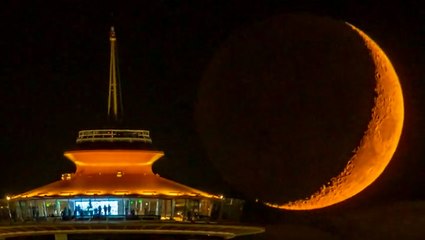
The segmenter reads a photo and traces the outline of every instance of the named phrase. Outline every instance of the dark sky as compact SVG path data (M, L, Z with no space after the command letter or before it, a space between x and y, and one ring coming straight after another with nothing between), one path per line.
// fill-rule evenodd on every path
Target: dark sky
M106 117L109 42L108 33L111 24L115 25L119 44L120 71L122 80L125 117L129 125L150 130L155 146L166 152L166 158L155 167L163 175L197 187L220 191L225 185L209 161L196 130L193 114L199 83L213 55L232 32L273 16L281 14L303 12L348 21L368 33L387 53L400 77L405 99L405 126L398 150L388 168L371 189L361 196L365 199L409 199L424 198L424 176L425 164L423 147L425 128L424 124L425 28L425 12L420 6L405 1L393 4L377 1L373 4L356 1L329 1L325 4L314 1L294 1L288 4L281 1L146 1L136 4L107 4L103 1L57 1L53 4L42 4L20 1L4 1L0 10L1 41L0 78L2 82L0 107L1 117L1 163L0 194L17 193L57 180L61 173L73 171L73 165L62 156L65 150L72 147L78 130L88 128L101 127Z

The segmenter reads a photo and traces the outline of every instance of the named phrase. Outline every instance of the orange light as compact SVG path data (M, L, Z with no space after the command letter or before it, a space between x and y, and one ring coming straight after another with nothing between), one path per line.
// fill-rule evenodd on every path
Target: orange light
M72 192L62 192L58 194L61 196L71 196L72 194Z
M71 180L72 175L69 173L65 173L61 175L61 179L64 180Z
M114 191L114 195L125 195L129 193L128 191Z
M47 185L30 191L20 195L13 196L13 200L25 197L34 197L39 196L50 197L59 196L98 195L102 196L107 195L127 195L154 196L158 195L171 196L200 196L210 198L218 198L218 196L206 193L186 186L160 177L152 172L152 164L164 154L159 151L137 150L81 150L65 152L65 156L75 163L77 169L74 174L62 174L62 180Z
M86 190L85 195L98 195L102 192L100 191L87 191Z

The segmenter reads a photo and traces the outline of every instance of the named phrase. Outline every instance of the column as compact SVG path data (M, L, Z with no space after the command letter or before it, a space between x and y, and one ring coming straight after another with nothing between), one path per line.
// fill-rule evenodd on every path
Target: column
M68 238L67 239L67 234L62 233L59 233L55 234L55 240L67 240Z

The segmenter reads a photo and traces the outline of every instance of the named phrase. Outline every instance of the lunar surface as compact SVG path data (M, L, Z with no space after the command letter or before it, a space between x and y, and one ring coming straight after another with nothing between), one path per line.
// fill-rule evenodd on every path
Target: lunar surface
M325 207L347 199L358 193L369 185L381 174L393 155L401 134L403 119L403 100L398 78L390 62L382 50L365 34L356 28L341 21L304 15L298 16L291 15L277 17L239 31L228 39L214 57L201 83L196 114L200 134L211 160L226 180L240 192L251 198L257 198L279 208L304 210Z
M364 39L365 44L370 51L370 54L374 61L376 69L376 79L377 85L375 89L377 95L372 113L372 118L369 124L366 132L354 154L341 174L334 178L326 185L306 200L300 200L281 205L271 204L271 206L281 208L295 210L302 210L320 208L328 206L345 200L360 192L378 178L390 161L397 147L401 135L404 116L403 100L401 87L396 73L389 59L376 43L363 32L352 25L347 24Z

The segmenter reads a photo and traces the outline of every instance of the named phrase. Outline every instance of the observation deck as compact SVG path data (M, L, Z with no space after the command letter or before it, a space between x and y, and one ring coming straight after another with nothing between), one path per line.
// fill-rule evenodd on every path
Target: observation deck
M78 136L76 141L78 145L79 143L108 142L112 142L143 143L147 143L151 145L152 141L150 137L150 132L147 130L142 130L120 129L97 129L93 130L83 130L79 131Z

